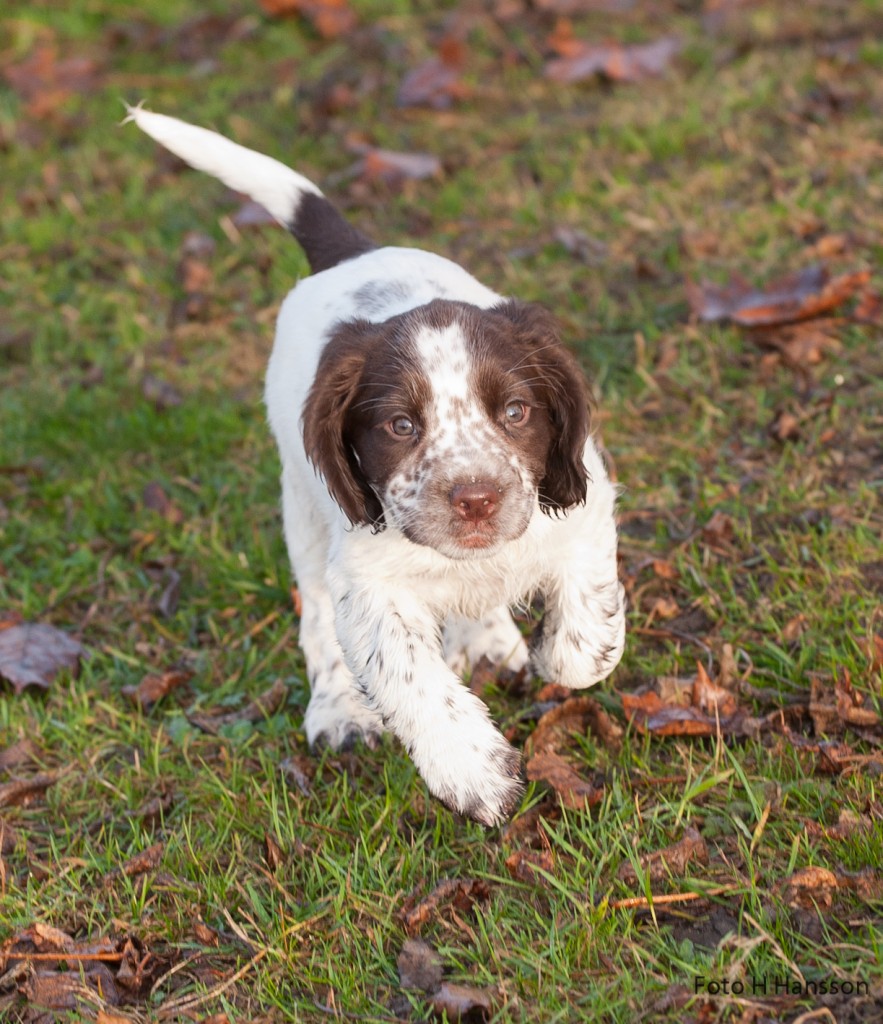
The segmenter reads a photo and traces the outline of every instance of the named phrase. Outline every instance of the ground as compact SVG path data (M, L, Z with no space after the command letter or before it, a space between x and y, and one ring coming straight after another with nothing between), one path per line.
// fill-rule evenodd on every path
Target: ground
M175 1L8 2L0 21L0 145L3 155L0 315L0 848L0 1019L14 1021L278 1021L468 1019L502 1021L870 1021L883 1019L883 844L881 682L883 667L883 366L880 259L883 248L883 5L864 2L501 0L486 4ZM300 727L308 693L278 512L278 468L259 395L277 307L306 264L290 238L216 183L182 167L121 121L124 101L140 100L280 158L317 181L370 236L449 254L494 288L553 308L592 381L599 429L621 490L621 567L630 602L627 655L608 682L573 698L535 679L471 678L527 761L529 792L511 825L487 832L435 804L399 746L311 755Z

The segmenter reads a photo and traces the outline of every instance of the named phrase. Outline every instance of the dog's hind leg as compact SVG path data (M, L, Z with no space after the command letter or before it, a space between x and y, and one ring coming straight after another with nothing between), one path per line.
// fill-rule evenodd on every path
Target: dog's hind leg
M456 615L446 616L443 632L443 652L445 661L454 672L461 674L470 668L474 668L482 658L487 658L492 664L516 673L528 664L529 657L526 643L506 606L499 606L478 619L471 619Z

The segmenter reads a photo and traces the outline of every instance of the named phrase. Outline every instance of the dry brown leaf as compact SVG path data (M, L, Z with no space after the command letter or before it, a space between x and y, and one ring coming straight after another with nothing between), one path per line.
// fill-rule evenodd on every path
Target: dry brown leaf
M109 1012L104 1009L99 1009L95 1024L132 1024L132 1018L123 1016Z
M724 552L728 550L735 537L735 528L732 516L717 509L702 529L701 534L702 540L712 548Z
M271 872L277 872L280 867L285 863L285 856L281 847L273 836L269 833L265 833L264 842L264 858Z
M20 62L7 64L2 71L3 76L17 95L25 101L25 108L30 117L40 119L51 117L74 95L86 95L96 90L101 84L102 70L97 60L88 56L62 57L55 43L43 40Z
M877 673L883 671L883 635L879 634L873 634L869 639L869 649L870 671L871 674Z
M216 930L207 925L201 919L195 918L192 924L194 935L201 944L208 946L215 947L219 945L220 938Z
M421 180L432 177L438 177L441 173L442 168L440 160L432 154L399 152L376 148L367 149L357 166L358 173L367 180L382 181L394 185L406 180Z
M180 406L183 399L177 388L173 384L147 372L141 380L141 390L144 397L153 404L156 409L160 411Z
M614 751L619 749L623 733L621 728L592 697L569 697L565 701L542 715L527 743L528 753L538 753L548 750L555 750L568 743L569 737L573 734L585 735L590 730L607 748Z
M735 714L738 710L734 695L728 690L712 682L701 662L697 662L697 674L694 681L692 695L692 705L710 716L728 717Z
M697 674L691 681L672 677L661 677L656 681L661 694L651 689L637 693L626 693L622 695L624 713L640 732L663 736L674 735L714 736L719 735L744 735L756 731L757 722L739 707L732 692L712 682L703 666L697 662Z
M629 44L612 43L600 45L579 42L560 33L550 41L559 53L563 48L567 55L550 60L545 66L544 73L547 78L560 84L571 84L598 76L617 82L633 82L662 74L682 48L682 42L674 37L664 37L647 44Z
M148 710L157 702L193 677L193 673L186 670L170 670L158 675L152 674L146 675L136 687L132 686L123 687L121 693L143 710Z
M598 803L603 797L603 787L597 788L590 782L584 779L559 755L550 751L541 751L529 759L526 766L527 777L532 781L544 781L553 788L563 806L573 809L581 809Z
M449 108L455 100L463 98L467 91L462 79L467 54L465 44L458 34L449 34L442 38L438 47L438 55L410 71L402 81L398 91L397 102L399 106L424 106L439 110Z
M519 849L512 853L505 861L505 865L512 878L521 881L530 883L545 882L541 872L552 873L554 868L554 857L549 849L539 850Z
M155 869L160 864L164 849L164 842L157 842L125 862L119 870L128 877L134 877Z
M0 675L12 685L17 695L29 686L36 686L42 689L48 689L59 672L66 669L76 674L81 659L86 653L82 645L66 633L48 624L36 623L22 623L0 631Z
M184 513L168 496L160 483L153 481L145 485L142 494L142 500L145 508L155 511L172 524L180 524L184 519Z
M0 751L0 771L13 771L25 765L35 762L40 751L34 741L29 738L23 738Z
M201 713L191 713L186 716L191 724L205 732L216 736L223 727L243 722L259 722L273 715L283 707L288 695L287 687L282 679L277 679L269 689L238 711L217 714Z
M834 682L833 689L821 678L817 676L812 677L809 710L816 736L837 735L843 732L845 726L860 727L873 727L881 724L880 716L874 708L866 706L864 695L853 688L847 673L843 672Z
M429 999L436 1014L446 1014L449 1021L463 1021L476 1019L485 1020L490 1014L498 995L493 989L480 989L473 986L462 985L444 981L436 992Z
M768 430L771 437L780 442L792 441L800 439L800 420L792 413L786 410L780 410L776 415Z
M695 827L688 827L680 841L669 846L639 858L639 863L652 882L664 881L671 876L682 876L686 874L688 866L694 862L703 865L707 864L709 858L707 844ZM638 881L637 871L630 862L624 862L617 873L619 879L629 885L635 885Z
M783 324L814 317L838 307L857 294L869 280L869 270L844 274L832 279L827 269L819 264L813 264L800 271L772 282L763 290L754 288L742 277L735 275L726 285L720 286L704 282L700 284L688 281L687 290L692 311L697 318L706 322L726 320L748 327L760 327Z
M56 773L42 773L26 779L16 780L0 785L0 808L15 805L27 805L43 795L48 787L56 783L60 776Z
M14 852L17 846L19 837L16 829L8 822L0 817L0 855L8 855Z
M441 957L433 947L420 938L407 938L397 959L397 966L401 988L430 992L436 991L442 982L443 972L443 965Z
M399 916L407 933L412 935L426 924L442 905L451 904L458 909L464 910L469 908L477 901L484 901L489 896L489 887L485 881L478 879L443 879L431 893L418 902L413 894L406 899Z
M348 0L259 0L260 6L269 17L282 17L299 15L307 19L320 36L325 39L335 39L353 30L356 26L358 20L356 14L349 5Z

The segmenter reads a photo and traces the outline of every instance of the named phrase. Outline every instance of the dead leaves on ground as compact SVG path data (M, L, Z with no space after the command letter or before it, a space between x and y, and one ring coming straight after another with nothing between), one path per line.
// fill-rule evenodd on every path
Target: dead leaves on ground
M572 25L567 19L560 19L548 41L549 48L557 55L545 65L544 74L549 80L561 84L572 84L598 77L614 82L635 82L664 73L682 48L682 42L677 37L667 36L644 44L626 44L611 42L598 44L575 38Z
M478 901L484 902L489 896L489 886L483 879L443 879L427 896L419 897L415 892L406 898L398 915L407 934L415 935L430 921L444 912L462 912L470 910L474 903Z
M486 1020L498 999L497 990L443 981L443 960L436 950L423 939L408 938L405 942L397 960L399 979L402 989L421 992L436 1014L452 1021Z
M11 684L15 693L20 694L30 685L44 690L48 689L58 674L65 669L76 675L81 660L86 654L85 648L68 634L51 625L31 622L21 622L0 630L0 676Z
M12 1009L23 1000L28 1005L59 1011L98 1006L115 1006L144 998L154 982L168 968L166 959L150 952L131 934L119 937L77 938L48 924L38 922L13 935L0 946L0 1008Z
M814 264L770 283L763 289L756 288L739 275L734 275L726 285L688 283L688 295L693 313L699 319L705 322L729 321L744 327L767 328L809 319L837 308L856 296L869 281L870 272L866 270L842 274L832 278L827 268L820 264Z
M663 736L740 736L756 734L759 728L758 721L737 705L735 695L729 690L713 682L702 664L697 662L697 671L695 677L683 679L662 676L657 682L656 689L647 688L640 692L622 694L623 708L627 718L640 732Z

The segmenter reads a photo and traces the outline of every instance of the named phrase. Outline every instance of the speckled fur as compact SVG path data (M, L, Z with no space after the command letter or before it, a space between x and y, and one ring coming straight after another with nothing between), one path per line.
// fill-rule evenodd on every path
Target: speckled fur
M541 593L546 615L530 651L531 665L546 678L573 688L587 687L606 677L620 660L624 641L624 601L616 564L615 493L588 430L585 389L546 312L501 298L448 259L415 249L373 248L363 235L353 233L321 243L340 262L299 282L283 302L266 382L266 405L281 457L284 533L303 601L300 634L312 691L304 722L309 742L341 747L390 730L401 740L432 792L450 807L486 825L498 824L516 808L522 791L520 757L495 727L484 704L464 687L458 674L484 655L518 670L527 664L528 650L507 609ZM297 235L298 211L308 196L312 232L337 224L316 186L273 161L177 121L135 110L131 119L180 156L263 202ZM490 489L492 511L478 521L464 518L453 494L476 481ZM415 425L414 436L398 437L389 424L404 416ZM523 425L506 418L507 402L529 407Z

